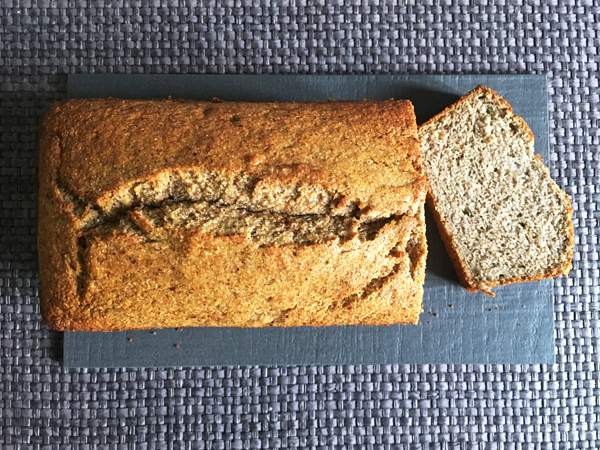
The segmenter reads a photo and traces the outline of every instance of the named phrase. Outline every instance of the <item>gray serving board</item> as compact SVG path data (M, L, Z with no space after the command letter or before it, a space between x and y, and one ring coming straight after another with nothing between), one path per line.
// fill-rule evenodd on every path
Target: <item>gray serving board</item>
M69 367L129 367L152 366L350 364L435 363L554 363L553 295L551 281L514 285L498 289L496 298L467 292L458 285L452 268L435 229L428 221L428 236L430 249L425 288L424 309L419 326L367 326L276 328L265 329L195 328L102 333L69 332L64 335L64 366ZM484 84L496 89L511 102L516 112L524 117L536 136L536 151L546 158L548 150L547 89L545 77L536 75L356 75L75 75L68 78L69 97L178 98L264 101L269 100L291 100L302 101L407 98L413 101L419 122L423 121L477 85Z

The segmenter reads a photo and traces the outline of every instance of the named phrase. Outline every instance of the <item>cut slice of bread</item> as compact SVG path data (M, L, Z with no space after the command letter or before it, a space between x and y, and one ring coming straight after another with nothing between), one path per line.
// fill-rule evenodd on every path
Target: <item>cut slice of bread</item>
M540 156L533 153L534 135L522 118L514 114L509 103L493 90L480 86L422 125L419 130L425 172L429 182L428 203L461 282L466 288L494 295L491 289L499 285L535 280L569 274L572 262L574 239L571 200L552 179Z

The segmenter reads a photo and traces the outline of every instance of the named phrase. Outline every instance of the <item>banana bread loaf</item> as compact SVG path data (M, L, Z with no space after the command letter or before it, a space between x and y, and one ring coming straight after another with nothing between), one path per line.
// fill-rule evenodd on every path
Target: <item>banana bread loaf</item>
M43 120L40 137L38 240L42 313L49 325L56 330L110 330L194 326L231 326L240 327L417 323L420 314L426 250L423 212L426 188L421 165L415 118L411 102L246 103L99 99L95 100L71 100L54 105Z

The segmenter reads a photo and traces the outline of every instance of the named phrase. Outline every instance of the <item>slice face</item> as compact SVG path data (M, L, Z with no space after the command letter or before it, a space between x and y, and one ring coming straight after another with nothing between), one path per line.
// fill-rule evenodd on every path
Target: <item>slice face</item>
M524 120L513 113L510 104L491 89L479 87L421 126L419 130L425 172L429 182L428 202L436 219L439 229L462 283L468 288L483 291L492 295L491 288L502 284L546 278L569 273L573 252L573 229L571 200L552 179L540 157L533 154L534 136Z

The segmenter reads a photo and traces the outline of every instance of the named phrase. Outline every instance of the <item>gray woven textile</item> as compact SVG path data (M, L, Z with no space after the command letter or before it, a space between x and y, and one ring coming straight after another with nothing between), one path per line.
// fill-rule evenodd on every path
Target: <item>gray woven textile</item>
M0 0L0 448L64 448L69 444L83 448L333 448L600 448L600 392L598 362L600 291L598 261L600 105L599 91L600 5L591 1L484 1L475 6L429 0L399 4L361 0L307 3L289 0L274 2L228 0L220 4L153 0L149 2L113 0L105 7L100 2ZM167 73L214 72L382 73L386 72L549 73L552 176L573 195L577 238L574 268L570 278L555 281L556 350L558 363L552 366L358 366L250 368L194 368L66 371L55 359L61 342L40 323L35 254L35 129L41 113L51 101L65 96L65 72Z

